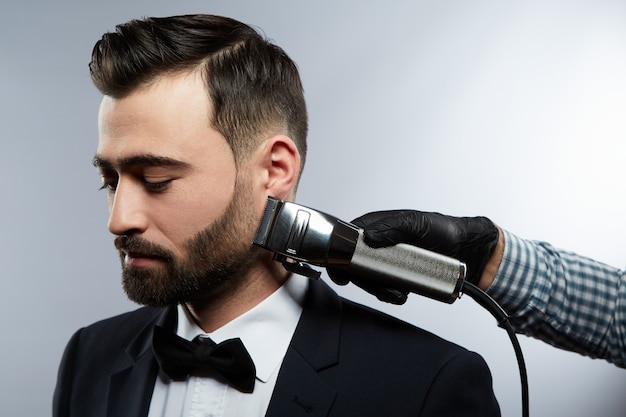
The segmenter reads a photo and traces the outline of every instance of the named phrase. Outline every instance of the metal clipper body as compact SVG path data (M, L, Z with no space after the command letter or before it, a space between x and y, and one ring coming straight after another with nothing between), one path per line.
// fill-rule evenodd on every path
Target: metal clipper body
M407 244L402 244L381 248L371 248L364 242L362 230L356 226L324 213L297 204L268 197L267 205L256 236L253 243L275 253L275 259L283 263L288 270L308 276L319 276L319 272L313 271L307 264L339 268L360 279L388 287L420 294L443 302L452 303L459 297L466 271L465 264L457 260Z

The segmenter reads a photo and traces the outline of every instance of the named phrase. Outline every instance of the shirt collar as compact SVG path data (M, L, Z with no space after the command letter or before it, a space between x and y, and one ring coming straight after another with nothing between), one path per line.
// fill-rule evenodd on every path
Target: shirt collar
M190 316L186 308L181 305L178 306L178 317L177 334L181 337L190 340L199 335L209 336L214 342L219 343L225 340L240 337L246 347L256 367L257 378L263 382L267 382L271 375L281 364L299 320L302 310L302 305L308 285L308 278L298 275L292 275L279 289L253 308L220 328L210 333L205 333Z

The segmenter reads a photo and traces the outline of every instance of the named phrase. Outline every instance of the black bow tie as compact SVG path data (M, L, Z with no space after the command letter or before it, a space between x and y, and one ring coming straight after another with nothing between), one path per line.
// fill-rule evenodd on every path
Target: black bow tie
M198 337L191 342L176 335L159 326L155 326L153 337L153 350L156 358L162 370L173 380L185 380L189 375L199 372L210 370L214 370L224 377L232 386L243 392L251 393L254 387L256 371L254 364L248 352L239 338L227 340L217 345L211 339Z

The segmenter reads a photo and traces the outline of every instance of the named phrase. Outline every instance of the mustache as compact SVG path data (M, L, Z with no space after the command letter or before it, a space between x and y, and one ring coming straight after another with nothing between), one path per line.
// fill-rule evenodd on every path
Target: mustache
M121 252L130 253L134 253L152 257L162 258L166 260L172 260L173 256L170 251L158 245L141 238L133 236L119 236L115 238L114 243L116 249Z

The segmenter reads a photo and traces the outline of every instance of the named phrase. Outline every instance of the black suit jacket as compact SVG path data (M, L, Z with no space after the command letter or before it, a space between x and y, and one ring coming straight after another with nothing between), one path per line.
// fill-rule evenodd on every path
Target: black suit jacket
M311 281L302 315L282 365L266 416L270 417L327 416L347 417L454 416L500 416L500 411L492 390L491 375L483 359L478 355L404 322L339 297L323 282ZM106 417L147 416L151 397L158 370L151 348L152 330L155 324L174 329L176 318L175 309L141 309L99 322L76 332L68 344L61 362L53 403L53 417Z

